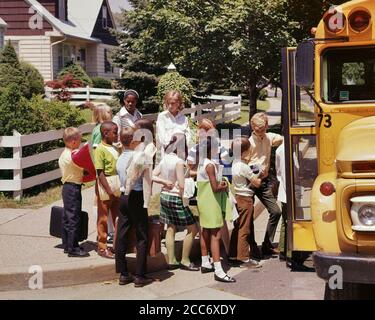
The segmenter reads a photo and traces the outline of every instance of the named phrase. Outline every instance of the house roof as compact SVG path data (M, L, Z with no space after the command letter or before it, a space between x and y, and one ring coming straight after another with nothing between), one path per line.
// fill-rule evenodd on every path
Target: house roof
M68 0L68 13L69 19L73 21L77 24L88 34L92 35L95 27L96 21L103 3L103 0L79 0L81 1L73 0ZM108 13L112 18L113 23L115 23L111 12L110 6L107 0L106 3L108 9Z
M0 16L0 27L4 27L8 25L7 24Z
M68 17L69 21L62 21L55 17L36 0L25 0L36 9L35 10L58 30L65 35L89 41L99 42L102 40L91 37L103 2L105 0L68 0ZM110 7L108 11L110 12ZM109 8L108 2L107 4Z

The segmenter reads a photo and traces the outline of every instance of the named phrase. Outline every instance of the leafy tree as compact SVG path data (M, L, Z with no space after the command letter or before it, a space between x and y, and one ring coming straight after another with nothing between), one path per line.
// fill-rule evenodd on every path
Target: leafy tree
M189 78L196 78L203 82L212 82L219 87L223 81L228 81L234 86L244 88L248 93L250 102L251 114L256 111L256 101L260 90L276 78L280 70L279 57L281 47L294 43L289 31L295 24L289 23L285 10L285 0L224 0L212 1L194 0L176 1L149 0L135 3L134 10L124 13L123 26L126 31L118 37L121 47L115 55L115 61L125 68L137 66L136 71L150 72L159 75L170 62L174 63L181 74Z
M292 21L289 21L285 11L285 0L229 0L223 2L220 6L220 14L208 22L206 29L214 39L220 39L222 43L217 49L223 51L221 64L233 83L246 89L248 93L250 108L250 117L256 112L257 99L262 89L277 79L280 71L280 50L281 48L295 43L289 31L297 25Z
M79 65L75 63L71 62L70 62L61 70L58 76L59 81L60 80L64 79L65 76L69 74L73 75L73 78L82 82L84 86L88 86L86 85L92 86L92 81L83 68Z
M310 32L312 27L316 27L321 19L324 13L329 9L331 5L338 5L347 2L347 0L312 0L308 1L300 0L287 0L285 4L285 10L290 21L298 21L298 25L295 26L291 31L292 36L299 42L300 41L311 36Z
M311 27L316 26L323 14L331 4L341 4L347 0L315 0L309 1L297 0L166 0L131 1L134 10L123 12L122 26L125 31L117 36L121 47L114 55L114 61L129 72L142 73L158 77L165 73L165 68L170 62L174 63L181 74L188 78L199 79L198 90L212 90L213 84L215 88L238 88L242 91L246 90L250 104L250 116L256 111L256 102L260 92L269 84L278 84L280 79L280 48L287 46L292 46L302 39L309 37Z

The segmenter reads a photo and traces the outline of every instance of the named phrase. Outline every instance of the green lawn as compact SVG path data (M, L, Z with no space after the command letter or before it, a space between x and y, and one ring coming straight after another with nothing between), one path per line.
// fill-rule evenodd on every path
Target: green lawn
M235 121L233 121L234 124L238 124L241 125L248 122L249 116L249 107L247 106L242 106L241 111L241 118L240 118ZM269 101L262 101L258 100L257 105L257 107L258 111L262 111L266 112L270 107L270 105Z

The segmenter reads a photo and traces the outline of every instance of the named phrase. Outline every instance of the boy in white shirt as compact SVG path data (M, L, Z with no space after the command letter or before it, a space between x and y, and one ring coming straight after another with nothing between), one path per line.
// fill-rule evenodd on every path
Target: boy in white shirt
M251 187L259 187L261 183L261 179L258 176L260 171L254 172L247 163L247 157L250 150L250 141L245 137L238 137L233 140L232 147L235 155L240 153L241 157L234 160L232 168L232 181L237 203L236 205L239 216L234 222L234 228L231 236L229 256L243 267L260 267L260 265L257 261L250 259L249 251L250 247L248 242L250 231L250 220L253 213L253 198L254 192Z

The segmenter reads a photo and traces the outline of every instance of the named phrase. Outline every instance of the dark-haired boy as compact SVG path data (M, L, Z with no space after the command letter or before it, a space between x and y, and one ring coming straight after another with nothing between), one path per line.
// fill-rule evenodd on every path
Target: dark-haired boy
M108 181L110 177L117 176L116 165L119 155L118 150L112 145L118 141L118 127L113 121L106 121L102 123L101 128L102 142L97 147L94 152L95 163L95 167L97 171L98 181L108 196L108 198L100 198L100 193L98 196L98 219L97 223L98 237L98 255L106 258L115 259L113 250L107 247L107 236L108 228L107 219L110 212L114 226L118 215L119 205L119 194L112 189Z
M134 160L134 149L142 142L133 140L134 129L129 127L121 129L120 140L124 148L123 152L119 158L117 164L117 171L120 178L122 189L120 200L120 210L117 229L116 250L116 272L120 273L119 284L124 285L134 281L135 287L141 287L152 282L153 280L145 276L147 261L148 237L148 212L144 205L143 186L143 174L130 183L131 165ZM136 272L134 278L128 271L126 257L126 242L127 236L133 225L136 229L137 248L136 261ZM125 190L131 185L131 190Z

